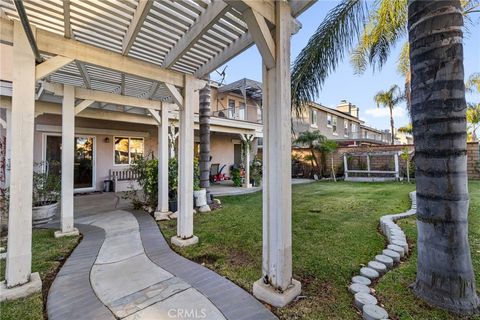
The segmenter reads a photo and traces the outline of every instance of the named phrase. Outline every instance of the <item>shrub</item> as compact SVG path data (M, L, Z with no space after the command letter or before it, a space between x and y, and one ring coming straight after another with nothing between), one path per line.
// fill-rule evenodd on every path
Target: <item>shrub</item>
M242 181L240 168L236 167L235 167L231 169L232 177L232 179L234 186L239 187L243 186L242 185Z

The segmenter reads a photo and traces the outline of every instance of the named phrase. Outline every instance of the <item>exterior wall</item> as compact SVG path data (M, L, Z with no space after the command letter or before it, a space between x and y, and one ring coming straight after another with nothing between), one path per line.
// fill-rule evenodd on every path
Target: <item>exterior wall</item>
M109 169L128 169L131 165L114 165L114 136L138 137L138 133L141 133L144 139L144 154L148 155L152 153L156 158L158 145L157 132L157 126L110 121L89 119L78 117L76 119L76 128L89 128L89 133L82 132L77 129L76 134L84 136L90 136L95 138L95 184L96 190L103 190L103 181L109 178ZM220 166L227 165L223 171L228 176L230 176L230 166L234 164L234 143L240 143L240 135L234 134L215 132L211 132L211 143L212 163L219 163ZM34 136L34 162L40 162L43 160L45 147L45 136L49 134L54 135L60 135L59 130L61 130L61 115L41 115L36 118L35 124L36 128ZM112 130L119 131L113 134L95 133L95 128L101 131L106 130ZM256 154L256 143L253 144L254 149L253 154ZM196 129L195 134L197 140L198 132ZM48 132L48 128L53 129Z
M227 116L227 112L229 100L235 100L235 109L237 114L241 103L245 103L244 96L233 93L218 93L216 88L212 88L212 95L211 99L212 103L212 113L214 116L218 116L218 114L221 110ZM254 99L247 97L246 104L245 117L244 121L257 122L260 120L257 111L260 107Z

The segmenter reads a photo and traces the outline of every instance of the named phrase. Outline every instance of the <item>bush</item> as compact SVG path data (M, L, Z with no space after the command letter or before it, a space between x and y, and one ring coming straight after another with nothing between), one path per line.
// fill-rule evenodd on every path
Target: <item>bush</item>
M243 186L242 185L242 181L240 168L236 167L235 167L231 169L232 177L232 179L234 186L239 187Z

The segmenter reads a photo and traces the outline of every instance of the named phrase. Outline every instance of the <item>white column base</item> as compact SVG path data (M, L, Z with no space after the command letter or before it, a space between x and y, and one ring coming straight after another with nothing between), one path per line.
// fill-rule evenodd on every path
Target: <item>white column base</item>
M250 184L243 184L243 186L241 187L246 188L252 188L252 184L248 183Z
M171 219L170 215L174 214L173 213L169 211L165 212L157 211L154 213L154 217L156 221L160 221L169 220Z
M295 299L301 292L301 283L293 278L292 283L290 287L288 287L286 291L280 292L268 284L265 284L263 278L262 278L253 283L253 294L256 298L269 304L276 307L283 307Z
M173 236L171 239L172 246L173 245L180 247L185 247L193 245L198 243L198 239L199 240L197 236L193 236L187 239L183 239L177 236Z
M179 215L178 211L174 211L176 212L170 214L169 217L171 219L177 219L178 217L178 213ZM196 214L197 212L197 210L193 209L193 214Z
M56 238L64 237L69 236L78 236L79 234L79 230L77 228L73 228L73 230L72 231L64 232L60 231L62 230L55 231L54 236Z
M42 282L39 273L35 271L35 273L30 274L30 281L22 285L13 287L12 288L8 288L5 281L1 282L0 287L0 302L7 300L13 300L25 297L38 292L41 292L42 288Z

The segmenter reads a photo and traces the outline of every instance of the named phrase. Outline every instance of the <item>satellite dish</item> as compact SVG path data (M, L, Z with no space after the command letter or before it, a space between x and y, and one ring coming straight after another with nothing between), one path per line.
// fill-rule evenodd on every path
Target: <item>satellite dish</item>
M222 72L220 72L217 70L214 71L219 74L221 77L220 86L223 85L223 84L225 80L226 74L226 70L228 66L227 64L223 69Z

